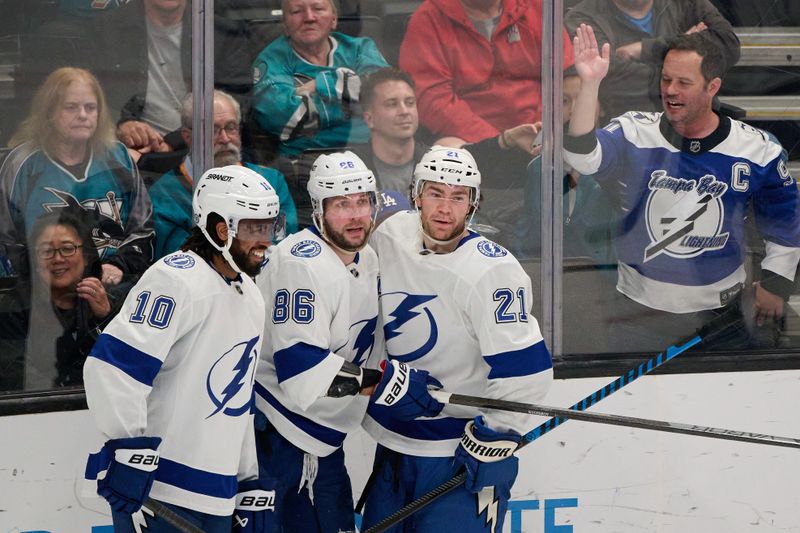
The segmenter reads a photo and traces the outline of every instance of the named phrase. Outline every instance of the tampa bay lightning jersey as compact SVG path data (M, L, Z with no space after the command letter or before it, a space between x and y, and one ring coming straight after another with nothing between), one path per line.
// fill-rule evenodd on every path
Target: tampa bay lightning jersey
M366 142L369 138L369 130L361 117L358 90L350 92L337 69L348 68L358 76L363 76L388 65L372 39L365 37L356 37L334 32L330 37L331 47L326 66L315 65L305 60L295 52L286 36L280 36L263 49L254 62L253 104L259 124L266 130L281 139L280 150L283 155L295 155L309 148L322 148L339 147ZM299 95L295 92L298 87L313 80L317 88L312 95Z
M360 366L374 365L383 352L382 334L378 329L378 261L373 250L368 246L361 250L352 264L346 266L314 228L308 228L288 237L272 249L267 266L257 281L267 306L265 329L265 350L257 368L256 405L285 438L308 453L319 456L327 456L341 446L347 433L359 427L366 412L368 397L359 395L340 398L323 397L345 360Z
M417 369L429 371L449 392L523 402L537 402L544 397L552 381L552 362L536 320L531 314L532 292L530 279L515 258L506 249L472 231L463 238L455 251L447 254L429 253L423 246L419 213L407 211L393 215L381 224L373 235L372 243L378 255L381 272L380 304L386 348L390 359L397 359ZM418 456L439 457L452 455L467 422L480 412L476 409L447 405L439 416L404 422L393 419L385 407L371 404L363 426L380 444L399 452ZM536 425L537 417L488 410L482 413L489 426L499 431L512 430L524 435Z
M84 377L88 406L98 427L107 439L141 436L161 437L159 465L150 495L155 499L206 513L225 516L233 512L238 480L257 477L253 420L253 386L256 365L261 346L264 315L263 300L254 282L244 275L232 281L223 277L204 260L193 252L176 252L165 257L150 267L129 294L120 312L101 334L85 364Z
M583 174L592 175L602 185L613 189L625 215L618 236L619 273L618 290L648 307L676 313L685 313L724 306L740 291L744 282L745 221L748 203L752 203L758 230L766 242L766 255L761 267L793 281L800 254L800 217L797 183L787 170L785 150L770 135L742 122L721 116L718 128L705 139L683 139L660 113L629 112L613 120L606 128L597 130L595 147L573 143L564 158Z

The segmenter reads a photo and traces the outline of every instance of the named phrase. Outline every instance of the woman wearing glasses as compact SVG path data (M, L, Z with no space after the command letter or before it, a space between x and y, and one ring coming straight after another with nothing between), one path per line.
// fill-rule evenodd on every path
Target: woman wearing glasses
M35 273L30 287L22 283L13 292L5 293L0 298L4 312L0 316L0 390L34 390L62 386L82 385L82 365L99 332L116 312L116 303L120 303L127 284L106 288L100 280L101 270L99 257L83 212L66 209L43 215L33 223L30 240Z
M117 284L124 278L134 278L145 270L152 260L152 209L150 200L141 178L125 147L114 138L114 132L102 90L94 76L86 70L68 67L59 69L50 74L35 96L30 114L17 130L10 143L13 148L0 169L0 244L24 244L31 250L29 237L33 221L44 213L55 211L68 207L81 208L90 216L93 235L101 260L102 273L99 278L106 284ZM25 273L28 265L33 265L37 259L31 255L12 258L15 267Z

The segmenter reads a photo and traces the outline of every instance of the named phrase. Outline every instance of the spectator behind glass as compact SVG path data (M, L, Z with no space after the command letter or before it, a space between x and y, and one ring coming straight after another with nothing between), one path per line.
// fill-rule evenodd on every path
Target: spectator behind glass
M786 167L786 153L770 134L712 111L712 101L719 89L725 65L720 49L702 32L672 38L660 74L663 113L629 112L615 119L604 129L595 129L598 91L610 63L610 45L599 46L590 26L582 24L575 34L576 69L582 82L571 116L568 135L564 139L564 159L584 175L590 174L617 199L624 215L618 235L618 293L609 306L611 351L651 350L690 334L711 321L724 322L725 329L703 339L703 348L743 349L750 341L741 298L746 288L745 251L745 221L751 208L766 249L758 281L752 284L753 310L756 326L772 326L779 323L792 290L800 253L800 199L796 182Z
M498 135L502 131L522 123L535 123L541 120L541 74L542 0L426 0L411 17L400 51L400 67L411 74L416 83L421 123L437 137L451 136L460 138L467 142L475 142ZM572 47L566 30L563 34L564 68L572 64Z
M379 215L381 220L398 211L410 209L410 187L415 166L430 147L425 143L415 138L418 128L418 110L414 81L407 72L394 68L383 68L369 75L362 86L362 102L365 120L372 133L368 143L353 147L353 151L360 157L375 174L383 207ZM489 187L507 184L510 178L521 177L530 158L539 151L534 142L540 125L523 124L504 131L500 134L469 145L462 139L447 139L451 146L467 148L479 166L483 165L492 175L484 178ZM511 148L518 148L507 152Z
M740 45L731 25L708 0L584 0L567 12L564 20L570 34L574 36L577 28L582 22L592 26L600 46L608 42L611 47L612 58L609 73L601 85L600 101L609 119L631 110L644 111L658 111L662 110L659 91L659 81L663 59L667 49L667 40L682 33L702 32L721 49L724 59L723 70L727 70L739 60Z
M96 18L93 35L94 53L91 65L96 71L111 99L111 108L119 114L117 135L124 144L142 154L175 150L184 148L179 135L166 135L179 129L181 102L191 87L191 3L184 0L136 0ZM247 94L250 84L250 62L253 56L249 51L248 35L244 22L214 16L215 67L214 77L216 86L238 95ZM218 0L217 5L225 6L229 0Z
M117 284L125 277L134 277L143 272L152 260L152 238L151 203L138 172L125 147L115 140L103 92L96 78L86 70L66 67L57 70L48 77L35 95L30 113L11 140L12 149L0 169L0 243L12 245L27 244L33 222L41 215L68 207L83 208L92 219L92 233L102 262L102 281L107 284ZM15 268L24 274L28 272L27 265L36 263L32 254L29 263L19 255L13 259Z
M286 34L278 38L261 51L254 63L254 109L259 126L279 140L279 154L294 157L306 149L341 147L366 141L370 134L360 115L359 90L362 76L377 69L388 65L371 39L364 37L352 37L335 31L337 24L337 9L333 0L283 0L281 4Z
M4 292L0 298L0 390L39 390L59 386L74 386L83 384L82 374L83 364L100 331L116 311L116 303L121 301L122 286L115 286L115 297L110 294L99 278L101 272L98 252L93 242L90 226L86 224L85 215L81 210L65 209L43 215L33 225L30 242L35 259L34 274L30 286L22 283L12 291Z
M192 214L192 191L194 171L190 152L178 167L163 175L149 190L153 205L156 239L155 256L159 258L179 249L189 235L194 224ZM297 231L297 212L284 176L277 170L241 161L241 138L240 134L241 112L238 102L230 95L220 90L214 90L213 111L214 128L213 147L214 166L243 165L256 172L267 180L274 189L280 200L280 212L285 215L287 231L291 233ZM181 133L190 150L192 144L193 100L191 92L184 100L181 115L182 128Z

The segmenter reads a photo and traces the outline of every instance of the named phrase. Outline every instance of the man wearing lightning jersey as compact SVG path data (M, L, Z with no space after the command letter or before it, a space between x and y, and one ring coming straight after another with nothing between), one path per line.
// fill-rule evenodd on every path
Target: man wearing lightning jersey
M268 307L264 335L268 343L258 367L256 389L256 431L261 475L276 479L276 521L283 531L336 532L355 531L352 491L341 446L347 433L359 428L367 408L369 393L380 377L380 371L363 368L372 354L383 355L382 335L375 335L378 318L378 261L367 241L374 226L377 209L375 176L354 153L346 152L319 156L312 167L308 184L315 226L292 235L276 246L258 283Z
M256 364L261 347L264 316L264 301L251 277L258 274L276 228L281 226L278 195L264 178L248 168L236 165L210 169L201 178L194 193L193 208L196 225L180 251L168 255L149 268L129 295L121 311L101 335L86 362L84 376L88 407L107 441L100 452L90 456L86 470L87 478L97 478L97 492L111 504L115 531L174 531L143 504L149 497L159 501L206 532L229 532L234 514L234 531L262 531L257 524L270 518L275 495L259 486L253 427L253 386Z
M625 335L613 335L623 348L630 347L634 334L645 343L639 349L656 349L686 335L723 312L736 319L714 343L714 347L741 347L747 336L739 301L746 277L744 262L747 204L752 204L757 226L766 246L759 282L754 283L754 308L757 326L780 317L792 288L800 252L800 216L797 184L787 171L785 151L769 134L743 123L714 113L711 101L720 88L724 62L718 49L701 33L678 36L669 45L660 76L663 113L629 112L613 120L605 129L593 130L598 88L609 67L608 44L600 52L592 28L581 24L575 38L576 66L582 82L565 141L565 160L584 175L593 175L602 186L615 188L625 215L619 236L618 297ZM657 323L657 327L647 327L645 320Z
M466 469L466 483L406 520L406 531L452 531L454 516L461 532L501 531L510 491L517 474L517 458L513 456L521 435L534 428L536 417L436 404L421 398L416 403L428 404L423 416L412 419L395 417L391 408L411 392L416 372L428 371L447 391L522 402L540 402L552 383L552 363L535 318L530 314L532 299L530 279L515 258L504 248L466 228L480 200L480 173L471 155L465 150L433 146L415 167L412 195L416 210L399 213L380 224L371 241L378 254L381 273L381 312L389 359L400 380L377 388L364 423L365 430L379 443L375 459L376 481L367 498L363 526L369 527L419 496L453 477L462 466Z

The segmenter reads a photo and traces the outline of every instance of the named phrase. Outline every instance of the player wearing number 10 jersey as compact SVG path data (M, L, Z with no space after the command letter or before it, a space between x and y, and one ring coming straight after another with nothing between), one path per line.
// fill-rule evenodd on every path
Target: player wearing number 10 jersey
M363 389L376 382L381 372L364 368L371 355L383 356L381 336L375 332L378 319L378 260L367 241L374 225L377 206L374 175L353 152L345 152L319 156L312 168L308 185L316 228L308 228L285 239L270 253L269 262L257 282L267 304L265 336L269 344L258 367L256 389L256 429L261 475L276 479L276 516L282 531L323 532L345 532L354 530L352 490L341 447L347 433L360 427L369 399Z
M237 524L269 519L274 494L255 485L258 474L253 427L253 379L262 341L265 303L251 278L259 272L276 227L280 227L279 198L267 181L255 172L240 165L209 169L198 181L193 202L196 226L180 251L168 255L149 268L130 293L121 311L99 337L85 365L84 376L88 407L107 442L100 452L90 456L86 471L88 479L97 479L97 492L110 503L115 532L174 532L168 523L153 514L146 502L149 496L208 533L230 533L233 514ZM246 499L265 503L261 508L242 509L237 503Z
M371 242L378 254L381 273L381 311L388 358L428 372L450 392L524 402L542 400L552 382L552 362L531 309L531 281L510 252L466 228L480 199L480 172L468 151L435 146L424 156L414 171L413 198L417 211L394 214L377 229ZM467 483L405 520L406 531L452 531L454 516L458 521L458 532L500 531L518 460L512 455L521 436L535 427L535 417L497 412L479 413L477 409L445 405L440 414L406 421L393 416L391 409L377 401L370 405L364 427L379 442L375 468L380 472L367 500L363 527L370 526L431 489L450 479L462 464L466 467Z

